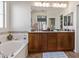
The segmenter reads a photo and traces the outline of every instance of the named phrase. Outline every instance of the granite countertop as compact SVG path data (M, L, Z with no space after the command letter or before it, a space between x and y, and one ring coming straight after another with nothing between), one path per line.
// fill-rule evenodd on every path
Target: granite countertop
M31 31L28 33L48 33L59 32L75 32L73 31Z

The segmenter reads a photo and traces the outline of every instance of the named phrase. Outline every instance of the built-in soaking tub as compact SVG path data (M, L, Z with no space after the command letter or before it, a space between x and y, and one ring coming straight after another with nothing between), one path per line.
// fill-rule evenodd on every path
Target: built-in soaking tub
M10 41L0 44L0 57L3 58L25 58L27 56L28 52L28 46L26 41L24 40L12 40L14 41Z

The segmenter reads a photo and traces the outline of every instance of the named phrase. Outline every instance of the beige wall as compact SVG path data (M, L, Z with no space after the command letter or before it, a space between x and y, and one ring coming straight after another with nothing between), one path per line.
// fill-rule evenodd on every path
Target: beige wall
M9 2L10 4L10 31L30 31L31 29L31 5L30 7L29 3L21 2L16 2L18 1L14 2Z

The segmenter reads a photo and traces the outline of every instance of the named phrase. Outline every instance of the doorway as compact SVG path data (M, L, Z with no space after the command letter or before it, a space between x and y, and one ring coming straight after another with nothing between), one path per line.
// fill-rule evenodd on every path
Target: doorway
M50 26L49 24L50 28L50 30L54 30L55 28L54 29L55 23L55 18L49 18L50 21L49 22Z

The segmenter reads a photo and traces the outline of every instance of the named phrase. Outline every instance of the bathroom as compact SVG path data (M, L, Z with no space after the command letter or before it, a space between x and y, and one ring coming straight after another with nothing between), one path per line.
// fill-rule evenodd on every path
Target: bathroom
M75 35L74 47L73 51L78 52L79 52L78 46L79 47L78 43L79 39L78 41L78 35L77 37L79 30L78 32L78 28L75 27L79 26L75 23L79 21L75 20L77 19L76 14L77 14L77 10L76 10L78 3L79 5L79 0L78 2L74 1L75 2L71 1L63 1L55 2L57 1L47 2L51 4L54 3L65 3L69 5L65 8L58 8L58 6L56 10L55 8L53 9L49 7L41 8L42 7L38 8L40 7L35 7L34 4L36 1L35 2L31 1L4 1L0 2L1 7L0 5L0 7L1 11L0 9L0 14L4 16L0 16L0 17L4 17L0 19L2 19L2 21L0 21L0 49L3 49L5 51L7 50L7 52L5 55L2 50L0 50L0 54L3 54L1 55L0 56L2 58L23 58L27 57L29 53L28 52L29 47L28 49L29 39L29 34L27 33L52 33L52 32L56 33L65 32L65 33L69 32L73 32L75 33L74 37ZM18 43L18 49L19 50L15 53L14 54L15 49L16 51L17 49L14 47L10 53L10 55L9 52L7 49L10 48L12 47L8 45L16 46L15 45L17 46ZM46 21L44 18L44 22L46 22L42 24L44 24L42 27L39 19L38 21L37 18L38 15L38 19L40 18L40 14L42 19L42 17L45 18L46 16ZM68 19L71 21L66 21L68 16L70 17ZM62 22L62 17L65 20L63 21ZM53 19L54 19L54 21L50 21ZM59 35L57 34L57 36L61 36ZM22 48L20 48L19 47L19 46L22 47ZM44 0L42 3L45 2ZM23 49L23 46L25 48ZM38 23L39 25L36 24ZM47 35L49 34L44 34ZM37 36L39 37L38 34ZM53 26L52 24L53 22ZM9 39L8 37L9 35ZM7 47L5 46L9 46ZM6 48L6 50L4 49ZM9 54L9 56L7 55ZM22 54L19 54L20 53Z

